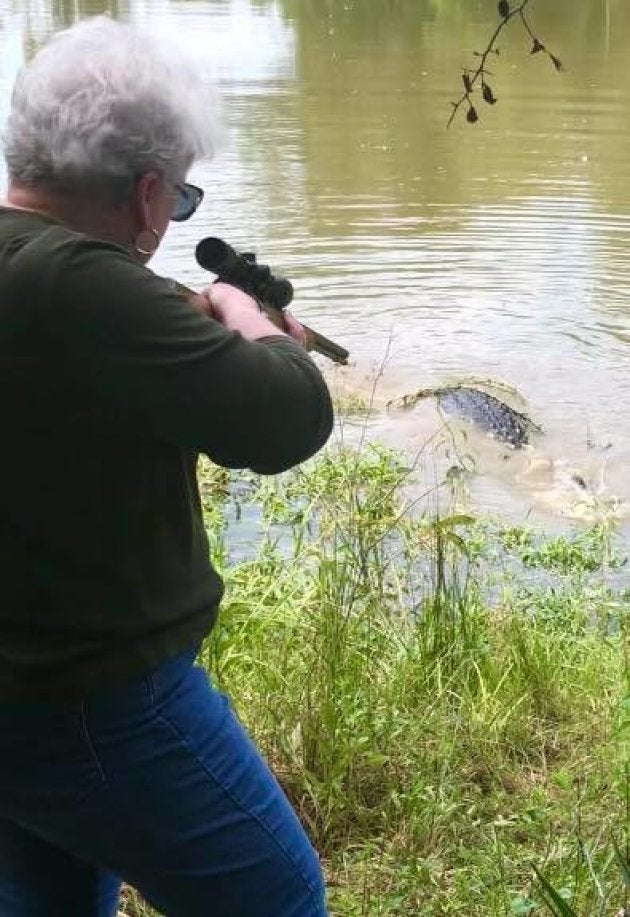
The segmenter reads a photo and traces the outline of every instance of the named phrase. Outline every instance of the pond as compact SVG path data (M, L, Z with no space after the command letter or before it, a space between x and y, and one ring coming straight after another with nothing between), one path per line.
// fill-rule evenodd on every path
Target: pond
M343 391L369 396L376 380L376 410L362 433L421 454L438 478L467 451L475 456L477 472L470 480L474 504L515 518L562 519L584 480L598 507L614 499L630 501L630 426L625 417L630 398L630 130L630 86L626 77L630 43L630 4L625 0L531 0L527 15L536 35L565 65L559 73L544 53L530 54L532 40L516 20L505 30L489 65L496 106L478 102L479 122L469 125L461 111L447 130L451 104L461 96L463 67L474 67L499 18L492 0L79 0L0 0L0 117L5 115L14 73L26 57L57 28L102 12L150 27L204 61L223 98L224 144L215 160L196 166L190 179L206 188L206 200L193 221L172 227L154 265L156 271L199 287L211 278L196 265L193 249L202 236L221 236L238 249L252 250L294 282L294 314L351 351L350 366L330 377ZM429 460L426 445L442 420L422 405L404 414L385 412L386 400L453 379L499 379L525 397L529 415L546 430L535 455L518 455L480 436L442 446Z

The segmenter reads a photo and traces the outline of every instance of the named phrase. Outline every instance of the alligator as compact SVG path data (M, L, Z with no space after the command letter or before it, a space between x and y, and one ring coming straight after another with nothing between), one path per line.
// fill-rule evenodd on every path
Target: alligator
M422 399L433 398L443 414L469 422L505 446L515 450L528 450L521 461L517 462L519 482L530 484L532 496L540 506L571 518L594 521L610 518L630 518L630 504L615 495L608 495L603 482L604 466L588 470L573 467L566 460L548 455L536 449L535 435L545 432L527 414L513 406L526 407L523 399L515 389L494 380L477 380L466 379L411 393L388 402L388 407L411 408ZM460 462L447 469L446 477L453 485L468 472L467 462ZM599 446L589 441L587 448L605 452L612 445L608 443ZM490 387L497 395L487 392Z
M434 397L442 411L449 416L469 421L501 442L517 450L529 444L531 433L543 433L542 429L525 414L519 411L480 388L470 384L455 383L431 389L425 389L397 400L397 404L404 407L410 407L422 398Z
M438 389L435 394L439 405L445 414L469 421L502 442L517 449L529 444L531 433L542 433L542 429L524 414L516 410L492 395L472 387L455 387L451 388Z

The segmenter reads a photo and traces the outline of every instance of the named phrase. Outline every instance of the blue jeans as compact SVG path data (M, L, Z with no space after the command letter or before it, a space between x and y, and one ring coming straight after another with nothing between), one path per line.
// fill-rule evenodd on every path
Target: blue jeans
M191 652L167 663L151 675L127 687L99 693L78 704L0 703L0 916L5 917L114 917L122 879L132 885L162 914L177 917L325 917L323 881L318 859L285 796L235 717L225 697L213 689Z

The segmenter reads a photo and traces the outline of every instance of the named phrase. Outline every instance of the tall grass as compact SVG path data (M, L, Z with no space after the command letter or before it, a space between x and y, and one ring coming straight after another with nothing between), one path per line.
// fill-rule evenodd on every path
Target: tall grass
M327 874L332 915L461 915L614 914L628 904L630 694L628 651L630 633L628 595L609 584L613 557L610 532L550 540L528 531L484 524L461 512L432 519L408 501L410 470L401 457L384 449L364 445L358 450L334 447L305 468L265 481L242 475L231 487L209 464L204 471L204 497L213 553L228 587L220 620L200 655L263 750L321 854ZM224 538L235 497L258 508L260 528L247 558L232 562Z

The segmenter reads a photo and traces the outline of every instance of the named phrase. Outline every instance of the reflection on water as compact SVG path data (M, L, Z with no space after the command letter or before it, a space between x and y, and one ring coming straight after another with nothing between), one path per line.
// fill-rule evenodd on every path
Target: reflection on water
M294 79L294 31L282 16L277 4L269 4L259 9L247 0L226 0L220 3L174 2L155 3L150 0L140 0L131 4L130 19L181 44L183 49L203 61L214 78L222 83L226 94L256 92L262 85L264 94L269 92L274 82Z
M484 44L495 22L495 0L231 0L0 0L0 105L6 113L8 90L17 66L54 29L100 11L141 23L173 38L205 62L225 97L226 140L218 160L198 166L192 178L208 190L202 210L191 223L173 227L154 267L194 285L206 281L192 254L201 235L222 235L237 248L254 249L294 280L298 316L351 349L354 365L347 370L344 385L359 386L385 358L382 399L461 376L495 377L511 383L528 399L531 414L546 428L545 449L559 468L592 465L592 442L612 443L605 456L605 487L629 499L630 430L622 414L629 397L630 302L627 261L630 242L629 88L626 76L630 37L630 4L625 0L532 0L530 17L538 34L564 61L567 72L556 74L549 61L529 54L529 42L517 26L508 30L500 56L492 65L496 106L481 109L481 121L474 128L459 120L446 131L450 102L459 96L462 68ZM485 444L485 470L472 487L484 504L523 516L532 504L547 507L501 457L495 460ZM398 443L415 441L430 431L427 419L413 414L403 423L384 416L369 431Z

